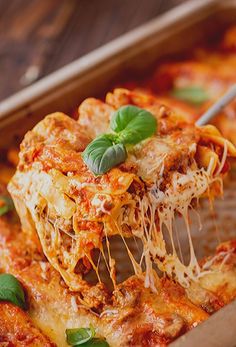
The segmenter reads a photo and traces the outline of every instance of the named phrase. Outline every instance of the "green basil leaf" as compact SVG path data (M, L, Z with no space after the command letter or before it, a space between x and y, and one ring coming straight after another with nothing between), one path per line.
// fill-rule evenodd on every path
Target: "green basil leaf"
M14 209L14 205L12 199L8 196L0 195L0 216L1 216Z
M69 345L76 346L82 345L92 339L95 335L95 331L93 327L91 325L90 328L80 328L70 329L66 329L67 342Z
M106 341L105 339L95 338L92 339L86 342L79 346L82 347L109 347L109 345ZM74 347L78 346L80 345L77 345Z
M205 90L203 88L196 86L190 86L188 87L178 88L174 89L171 93L171 95L178 99L194 104L199 105L203 103L208 100L209 100L209 97Z
M115 143L116 136L110 135L102 135L91 142L87 147L83 153L83 158L85 162L91 171L96 175L100 175L105 173L115 166L125 161L127 157L127 153L125 147L122 143Z
M150 112L135 106L130 105L121 107L113 116L110 125L115 134L106 134L97 138L90 143L85 150L82 155L85 162L91 171L96 175L101 175L105 173L115 166L125 161L127 157L127 153L125 145L129 145L136 144L151 136L156 132L157 126L157 122L154 116Z
M8 301L24 309L26 308L24 292L20 283L19 282L13 275L9 274L0 274L0 300L3 301Z
M128 105L120 108L115 112L111 120L110 128L115 132L120 134L118 136L119 142L126 144L136 144L151 136L156 132L157 126L157 121L155 117L149 112L141 108L132 105Z

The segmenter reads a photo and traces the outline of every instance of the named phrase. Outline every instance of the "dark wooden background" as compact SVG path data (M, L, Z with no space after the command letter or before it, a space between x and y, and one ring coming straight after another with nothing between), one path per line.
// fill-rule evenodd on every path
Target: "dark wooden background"
M12 94L35 81L114 38L160 14L174 6L186 0L0 0L0 100Z

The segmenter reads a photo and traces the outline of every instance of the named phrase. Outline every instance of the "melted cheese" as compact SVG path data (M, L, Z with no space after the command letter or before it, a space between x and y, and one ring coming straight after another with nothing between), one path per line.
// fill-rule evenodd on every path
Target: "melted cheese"
M84 282L81 278L72 274L80 258L87 257L97 275L99 282L100 278L97 265L93 261L84 244L84 238L95 247L100 248L105 258L99 233L88 230L84 231L80 229L76 231L75 216L80 216L81 220L92 220L104 223L103 232L105 236L108 253L107 267L115 287L116 284L115 275L115 262L110 251L109 240L110 235L119 233L125 245L136 274L144 279L145 285L155 291L155 285L153 269L153 262L157 264L159 269L175 279L183 286L188 286L190 280L196 280L199 275L200 271L194 252L191 237L188 219L188 210L193 199L199 199L209 188L213 181L212 170L202 168L200 169L193 163L193 168L188 168L186 173L173 172L171 180L164 191L160 189L163 179L165 163L164 159L158 163L159 170L155 177L159 177L157 183L150 184L150 177L148 178L149 184L141 196L132 196L127 190L134 178L134 174L125 174L119 177L118 184L118 190L115 195L111 194L109 189L99 192L99 187L82 182L78 176L64 175L57 170L51 169L48 173L34 169L22 174L18 172L15 177L17 181L17 189L20 189L27 208L31 213L41 240L45 253L60 272L65 280L73 290L78 290ZM186 231L188 235L190 252L190 262L186 266L178 257L173 236L173 222L176 213L182 215L186 223ZM128 247L124 237L124 226L129 226L133 236L142 239L143 247L140 262L137 262ZM87 191L89 208L83 212L83 202L72 194L74 187L80 192ZM156 159L152 156L146 159L150 161L148 166L146 161L143 166L146 172L145 177L151 172L157 170ZM172 252L168 254L165 242L165 231L168 231L172 247ZM63 246L62 230L68 237L69 251ZM59 263L57 257L60 253L63 257L63 269ZM63 230L63 226L71 225L73 232ZM169 154L164 151L160 150L160 159ZM145 264L146 274L143 278L142 264ZM46 220L43 211L47 206ZM156 168L150 168L153 162ZM12 193L14 197L14 189L11 188ZM197 149L192 147L191 151ZM52 221L53 215L56 219ZM51 240L49 245L47 240Z
M141 227L139 231L137 231L135 235L142 238L144 246L144 258L146 265L147 276L145 282L147 286L151 285L152 277L151 273L152 269L150 258L154 259L159 268L170 276L175 278L183 286L188 286L190 280L196 280L200 270L194 251L190 231L188 217L188 210L194 198L199 199L207 190L211 182L211 178L204 169L198 169L194 170L188 169L187 174L174 173L169 187L164 193L159 189L158 184L152 186L144 197L140 201L140 215L139 215ZM184 265L179 258L177 254L173 238L173 223L176 212L183 216L186 226L186 231L189 239L190 257L190 261L188 265ZM165 242L165 232L168 231L172 246L172 253L168 255ZM155 222L158 215L159 223Z

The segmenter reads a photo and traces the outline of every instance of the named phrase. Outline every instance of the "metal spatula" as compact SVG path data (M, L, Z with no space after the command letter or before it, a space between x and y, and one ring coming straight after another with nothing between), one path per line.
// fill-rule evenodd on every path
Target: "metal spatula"
M215 103L197 120L196 124L200 126L208 124L212 119L216 115L229 103L235 98L236 98L236 84L233 85L233 86L229 88L227 92Z

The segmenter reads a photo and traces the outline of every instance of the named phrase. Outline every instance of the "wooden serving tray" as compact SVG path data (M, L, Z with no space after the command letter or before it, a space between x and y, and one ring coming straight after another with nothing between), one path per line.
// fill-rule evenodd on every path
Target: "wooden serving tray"
M83 99L89 96L102 96L112 87L119 84L127 76L138 76L148 74L156 64L157 60L166 56L178 54L185 51L214 34L222 28L236 21L236 1L218 0L196 0L183 4L96 50L68 65L47 77L0 103L0 149L7 148L13 144L19 143L25 133L29 129L47 114L58 110L67 113L76 108ZM236 302L233 302L222 309L206 321L170 345L174 347L231 347L236 346ZM226 236L232 231L234 224L236 236L236 217L234 213L236 205L236 186L234 182L228 186L224 203L218 202L216 207L222 217L219 224L225 227L225 211L231 215L231 221L227 214L228 227ZM194 236L197 241L197 255L202 256L204 247L200 239L207 240L208 231L200 235L196 229ZM227 196L227 191L231 193ZM205 219L210 217L205 215Z

